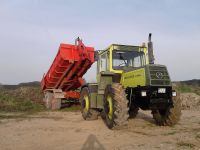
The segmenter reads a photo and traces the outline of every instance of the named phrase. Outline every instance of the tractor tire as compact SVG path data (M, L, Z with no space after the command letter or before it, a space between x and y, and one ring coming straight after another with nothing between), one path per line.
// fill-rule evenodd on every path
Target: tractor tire
M90 100L91 102L90 92L88 87L84 87L81 91L80 99L81 109L82 117L86 120L94 120L98 119L99 112L97 110L90 108Z
M178 93L177 96L172 98L173 102L173 107L170 108L166 110L154 110L152 111L153 117L158 125L163 126L172 126L176 124L180 119L181 115L181 101L180 96Z
M132 105L129 110L129 118L132 119L136 117L138 113L139 109L138 107Z
M45 95L44 100L43 100L46 108L49 109L53 108L52 107L52 105L53 93L49 92L46 92Z
M122 128L127 126L128 122L128 116L129 118L128 111L128 100L126 99L126 95L125 90L120 83L113 83L112 85L108 85L105 90L104 97L104 106L103 113L102 117L105 123L109 129L117 129Z

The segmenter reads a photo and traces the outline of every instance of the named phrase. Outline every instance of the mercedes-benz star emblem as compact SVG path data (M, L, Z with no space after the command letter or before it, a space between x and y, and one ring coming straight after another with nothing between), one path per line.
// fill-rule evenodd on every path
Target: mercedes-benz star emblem
M156 72L156 77L160 79L164 77L162 76L164 76L162 72Z

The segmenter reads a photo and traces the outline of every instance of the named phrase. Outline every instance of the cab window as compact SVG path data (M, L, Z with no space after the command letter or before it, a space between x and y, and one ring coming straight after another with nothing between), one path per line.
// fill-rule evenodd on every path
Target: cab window
M113 69L118 70L123 70L124 67L131 67L136 68L141 67L145 64L144 59L144 52L132 51L127 51L113 50Z

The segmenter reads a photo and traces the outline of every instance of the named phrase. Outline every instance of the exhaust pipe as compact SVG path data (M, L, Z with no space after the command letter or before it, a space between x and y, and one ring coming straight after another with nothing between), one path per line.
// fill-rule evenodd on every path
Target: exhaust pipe
M150 33L149 32L148 43L148 54L149 60L149 64L154 64L154 60L155 60L153 52L153 41L152 43L151 38L152 34Z

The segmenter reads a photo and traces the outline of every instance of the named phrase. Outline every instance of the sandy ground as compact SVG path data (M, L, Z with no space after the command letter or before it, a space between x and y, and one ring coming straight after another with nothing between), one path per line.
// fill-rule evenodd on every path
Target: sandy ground
M23 116L15 118L5 119L0 119L0 150L91 150L138 150L136 149L145 150L156 150L160 149L167 150L173 150L178 149L182 150L187 149L194 149L192 150L200 149L200 111L192 111L186 110L182 112L182 119L175 127L162 127L156 126L150 112L140 112L136 119L129 120L129 128L114 131L107 128L101 118L94 121L86 121L82 119L80 112L48 112L42 113L32 116Z

